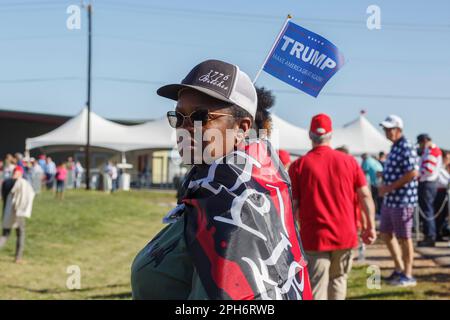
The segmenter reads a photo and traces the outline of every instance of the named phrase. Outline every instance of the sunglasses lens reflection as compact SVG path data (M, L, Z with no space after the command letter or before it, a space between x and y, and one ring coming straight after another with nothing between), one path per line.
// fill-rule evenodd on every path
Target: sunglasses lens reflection
M182 123L183 120L181 118L181 124L178 118L178 115L174 112L168 112L167 115L168 121L170 126L174 128L175 128L179 127Z

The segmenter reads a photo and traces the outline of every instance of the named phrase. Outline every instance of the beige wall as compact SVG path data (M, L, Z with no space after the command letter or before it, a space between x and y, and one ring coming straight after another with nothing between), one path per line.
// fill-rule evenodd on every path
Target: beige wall
M155 151L154 153L153 151L152 166L152 182L158 184L171 182L169 181L168 180L168 164L169 158L168 160L169 152L167 151Z

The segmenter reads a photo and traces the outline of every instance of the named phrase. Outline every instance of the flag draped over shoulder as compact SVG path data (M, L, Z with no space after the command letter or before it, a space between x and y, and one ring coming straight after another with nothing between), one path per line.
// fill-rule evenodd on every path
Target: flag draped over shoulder
M231 299L236 300L251 299L278 299L289 300L312 299L306 264L303 257L298 231L295 226L292 210L290 182L285 170L281 168L277 154L273 152L269 143L261 140L248 141L235 151L207 166L195 166L184 186L183 202L185 206L185 234L187 246L202 283L210 299Z

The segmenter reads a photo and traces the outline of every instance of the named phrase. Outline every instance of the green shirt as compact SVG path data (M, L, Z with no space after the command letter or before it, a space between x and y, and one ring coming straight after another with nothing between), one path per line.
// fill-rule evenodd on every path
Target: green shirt
M131 269L131 282L133 299L151 299L176 300L195 299L193 300L207 299L207 295L194 268L192 261L187 250L184 235L184 219L182 216L178 221L167 226L157 234L155 238L140 251L134 260Z

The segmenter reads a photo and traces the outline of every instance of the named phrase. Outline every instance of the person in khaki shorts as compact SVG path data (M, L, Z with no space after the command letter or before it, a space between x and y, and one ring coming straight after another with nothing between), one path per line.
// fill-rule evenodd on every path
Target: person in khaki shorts
M344 300L346 296L347 284L347 278L352 266L352 260L353 258L352 249L342 249L344 250L326 251L306 251L305 253L308 259L308 270L310 273L310 280L312 284L313 295L315 300Z
M314 148L304 156L296 160L289 168L289 173L291 180L294 207L301 231L301 238L307 259L310 278L314 299L320 300L333 299L346 299L347 277L352 267L352 249L358 245L356 214L358 203L355 199L359 199L359 204L366 217L362 233L363 242L370 245L375 241L376 235L374 218L375 208L371 193L366 181L364 173L361 168L353 157L330 148L332 128L331 120L328 115L320 114L312 118L309 134Z

